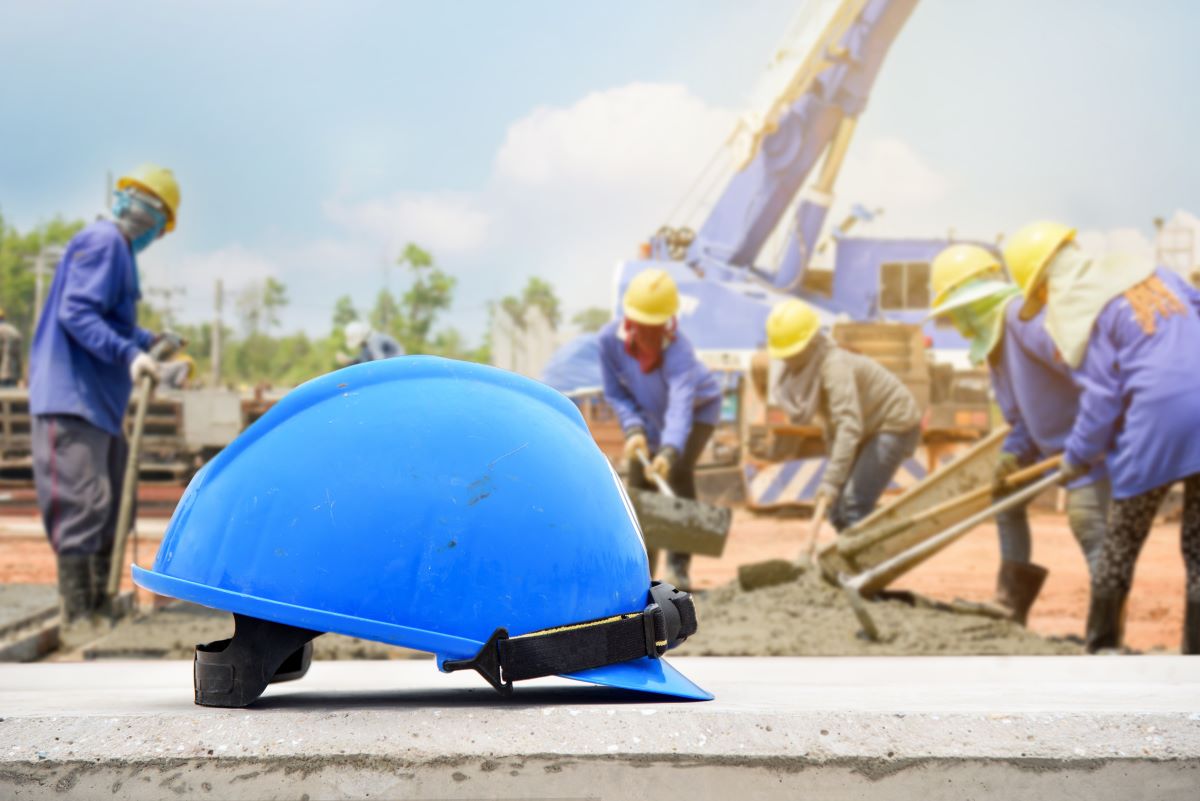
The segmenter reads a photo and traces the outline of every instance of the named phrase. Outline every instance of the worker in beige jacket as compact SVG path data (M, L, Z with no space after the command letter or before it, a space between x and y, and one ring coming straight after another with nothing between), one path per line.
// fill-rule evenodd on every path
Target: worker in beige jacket
M895 376L870 358L841 349L821 331L817 312L804 302L794 298L774 307L766 323L769 356L784 362L771 394L797 424L808 424L819 414L824 423L828 457L815 500L825 499L829 519L840 532L870 514L902 462L914 453L920 438L920 411L913 395Z

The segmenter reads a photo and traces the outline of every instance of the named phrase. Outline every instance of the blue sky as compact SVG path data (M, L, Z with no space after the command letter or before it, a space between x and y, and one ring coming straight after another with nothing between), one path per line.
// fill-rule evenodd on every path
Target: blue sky
M294 300L284 326L322 332L335 296L347 291L364 307L385 279L385 263L409 238L426 244L460 280L460 299L449 321L474 338L482 331L485 304L539 273L559 286L569 309L606 303L613 264L660 224L742 107L778 36L802 4L784 0L608 2L318 3L0 2L0 210L22 227L54 215L90 216L103 202L104 175L152 159L175 168L185 193L178 232L146 253L147 283L186 287L180 313L193 319L210 308L212 277L222 276L231 290L270 274L284 279ZM888 208L879 232L924 234L954 231L989 236L1036 217L1055 216L1089 229L1149 228L1152 217L1200 207L1200 164L1193 141L1200 126L1194 78L1200 75L1200 4L1183 2L924 0L896 42L860 126L838 196Z

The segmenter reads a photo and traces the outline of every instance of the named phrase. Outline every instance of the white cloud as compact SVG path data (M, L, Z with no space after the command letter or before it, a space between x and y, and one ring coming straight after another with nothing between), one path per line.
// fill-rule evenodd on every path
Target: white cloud
M623 87L592 93L568 107L540 107L511 125L494 163L497 181L548 189L565 186L587 188L602 187L641 190L648 186L668 185L674 195L682 194L690 180L695 177L734 122L733 112L709 106L680 85L634 83Z
M637 83L593 93L568 106L537 108L511 124L494 158L489 177L477 190L469 192L401 192L385 197L350 200L339 196L323 206L329 220L374 251L396 253L408 240L422 244L459 280L456 307L448 321L472 337L483 333L486 302L519 290L529 276L537 274L553 282L568 311L607 303L614 260L636 253L637 244L657 229L723 139L735 119L732 111L711 107L682 86ZM366 279L373 288L378 286L377 272Z
M171 292L170 305L180 319L188 322L212 319L213 314L216 280L223 281L226 296L226 321L231 320L232 299L238 290L253 282L260 282L268 277L281 277L284 273L279 264L267 255L235 243L217 250L200 253L178 253L173 251L169 237L161 245L148 249L138 262L143 274L143 292L150 302L161 306L165 301L161 291Z
M614 261L635 255L637 246L662 225L733 127L735 112L708 104L679 85L635 83L589 94L571 105L537 108L511 124L497 150L489 177L473 191L399 191L388 195L355 197L349 185L322 206L332 228L324 238L267 244L260 253L235 246L175 263L211 286L213 276L227 276L227 288L275 274L288 284L293 302L283 321L318 334L326 329L334 297L348 291L363 309L368 306L402 245L411 240L431 250L441 265L458 278L457 304L446 321L474 339L484 333L486 302L519 290L529 276L538 275L554 283L568 313L588 306L609 304ZM953 198L955 183L907 143L890 137L856 142L836 191L835 221L853 201L887 210L870 228L871 234L938 235L947 231L945 207ZM211 307L211 289L196 288L203 316ZM392 272L393 290L402 280Z
M406 243L412 241L438 253L451 253L476 249L485 241L490 221L488 213L478 206L479 196L465 193L402 193L387 197L348 202L340 198L328 201L324 206L325 214L349 233L383 243L395 251Z

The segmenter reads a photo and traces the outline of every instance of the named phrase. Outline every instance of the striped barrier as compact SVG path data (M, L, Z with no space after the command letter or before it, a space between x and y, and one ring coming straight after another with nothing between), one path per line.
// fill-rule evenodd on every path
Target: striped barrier
M756 510L767 510L811 506L817 489L824 474L828 460L824 457L792 460L762 465L744 464L743 471L746 488L747 507ZM903 492L926 477L927 472L925 468L926 456L922 448L906 460L898 469L886 492L893 493Z

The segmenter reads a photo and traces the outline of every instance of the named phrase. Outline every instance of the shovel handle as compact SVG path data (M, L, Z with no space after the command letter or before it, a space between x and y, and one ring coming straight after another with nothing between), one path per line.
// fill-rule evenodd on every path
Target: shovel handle
M842 557L852 557L863 551L936 517L991 496L994 491L994 485L988 483L920 511L908 518L872 532L850 539L839 540L837 548ZM1014 488L1049 471L1060 467L1062 455L1056 455L1014 473L1004 479L1004 487Z
M668 497L674 498L675 494L666 481L657 473L650 470L650 463L645 454L639 451L637 456L645 472L655 485L660 492Z
M828 504L825 496L821 495L818 499L814 510L808 538L805 550L805 561L810 564L813 563L819 533L824 519Z

